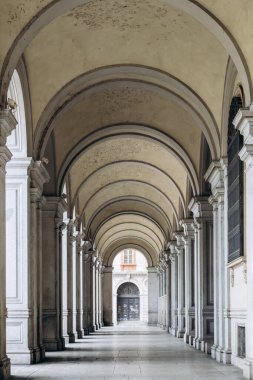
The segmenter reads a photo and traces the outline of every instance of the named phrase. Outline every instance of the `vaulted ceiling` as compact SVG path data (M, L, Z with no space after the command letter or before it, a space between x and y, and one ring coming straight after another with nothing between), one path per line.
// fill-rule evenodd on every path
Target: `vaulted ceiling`
M8 81L21 55L25 61L31 98L31 118L32 150L34 159L49 158L48 170L52 179L45 189L46 194L60 195L66 182L68 186L68 200L70 218L74 208L86 229L86 233L103 257L128 244L141 248L155 261L160 252L164 250L174 231L180 228L179 220L188 216L189 196L201 194L202 186L204 147L208 146L212 160L218 160L222 154L221 142L223 138L224 88L229 60L234 63L237 73L237 83L243 86L246 106L251 102L251 78L253 71L252 35L248 34L253 8L251 0L241 0L240 5L240 16L237 11L238 0L211 1L169 0L60 0L56 1L44 0L11 0L7 3L1 0L0 32L1 54L1 102L4 107Z

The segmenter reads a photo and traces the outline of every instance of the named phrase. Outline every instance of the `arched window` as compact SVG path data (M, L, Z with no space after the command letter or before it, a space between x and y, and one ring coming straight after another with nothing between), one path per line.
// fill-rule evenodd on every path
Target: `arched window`
M228 158L228 263L244 255L243 248L243 225L244 221L243 190L243 164L238 155L243 146L243 137L238 130L235 129L233 125L233 120L239 110L242 106L242 98L239 96L234 96L231 102L228 123L228 148L227 152Z

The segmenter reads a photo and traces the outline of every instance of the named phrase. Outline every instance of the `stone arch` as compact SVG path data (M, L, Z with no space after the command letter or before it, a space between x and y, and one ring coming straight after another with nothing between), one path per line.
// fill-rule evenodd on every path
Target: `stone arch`
M5 58L0 76L1 84L0 102L3 108L6 106L6 95L9 82L14 69L19 59L26 47L43 27L55 18L63 14L67 11L79 5L85 4L88 0L72 0L70 5L69 0L63 0L60 2L53 2L47 5L37 13L37 15L30 20L21 31L12 44ZM192 16L209 30L220 42L232 58L237 68L239 74L242 79L242 83L245 91L245 96L246 104L248 107L252 100L252 89L251 80L247 64L242 52L234 38L224 25L213 15L201 5L187 0L166 0L167 3L176 7Z

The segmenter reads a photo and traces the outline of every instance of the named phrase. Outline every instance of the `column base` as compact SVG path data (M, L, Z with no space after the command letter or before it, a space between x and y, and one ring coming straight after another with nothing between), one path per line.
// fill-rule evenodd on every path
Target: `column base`
M48 351L63 351L65 348L65 343L63 338L61 339L48 339L44 341L45 350Z
M251 359L246 358L245 361L243 371L243 376L248 379L253 379L253 360Z
M42 362L45 358L45 346L44 345L40 345L39 347L40 351L40 356Z
M188 339L188 343L189 345L194 347L194 336L193 335L189 335Z
M78 339L82 339L84 336L84 334L82 330L78 330L77 333L77 337Z
M7 356L5 357L0 359L0 379L5 380L9 379L11 374L11 371L10 360Z
M70 333L68 334L69 338L69 343L75 343L77 338L77 333Z
M194 349L201 350L201 347L203 340L199 338L194 338L193 341L193 346L196 348Z
M189 334L185 332L183 338L185 343L188 344L189 344Z
M231 364L231 355L232 355L231 351L226 351L223 347L217 346L215 352L215 358L217 362L227 364Z
M100 328L98 322L96 325L96 330L100 330L98 329Z
M213 344L212 348L211 346L211 357L212 359L216 359L216 351L218 346L216 344Z
M21 351L22 350L12 351L8 351L8 356L10 359L12 364L35 364L40 362L41 360L41 352L39 347L29 350Z
M170 327L169 329L169 333L174 336L176 336L176 329L174 327Z
M85 327L87 328L84 328L83 333L84 336L86 336L90 334L90 332L89 327Z
M179 338L183 338L184 336L184 332L179 330L176 332L176 337Z

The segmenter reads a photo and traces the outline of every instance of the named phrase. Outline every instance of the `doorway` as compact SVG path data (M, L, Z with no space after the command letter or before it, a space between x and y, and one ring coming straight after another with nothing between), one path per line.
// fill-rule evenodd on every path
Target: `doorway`
M138 287L134 283L127 282L120 285L118 289L117 296L117 321L140 321L140 296Z

